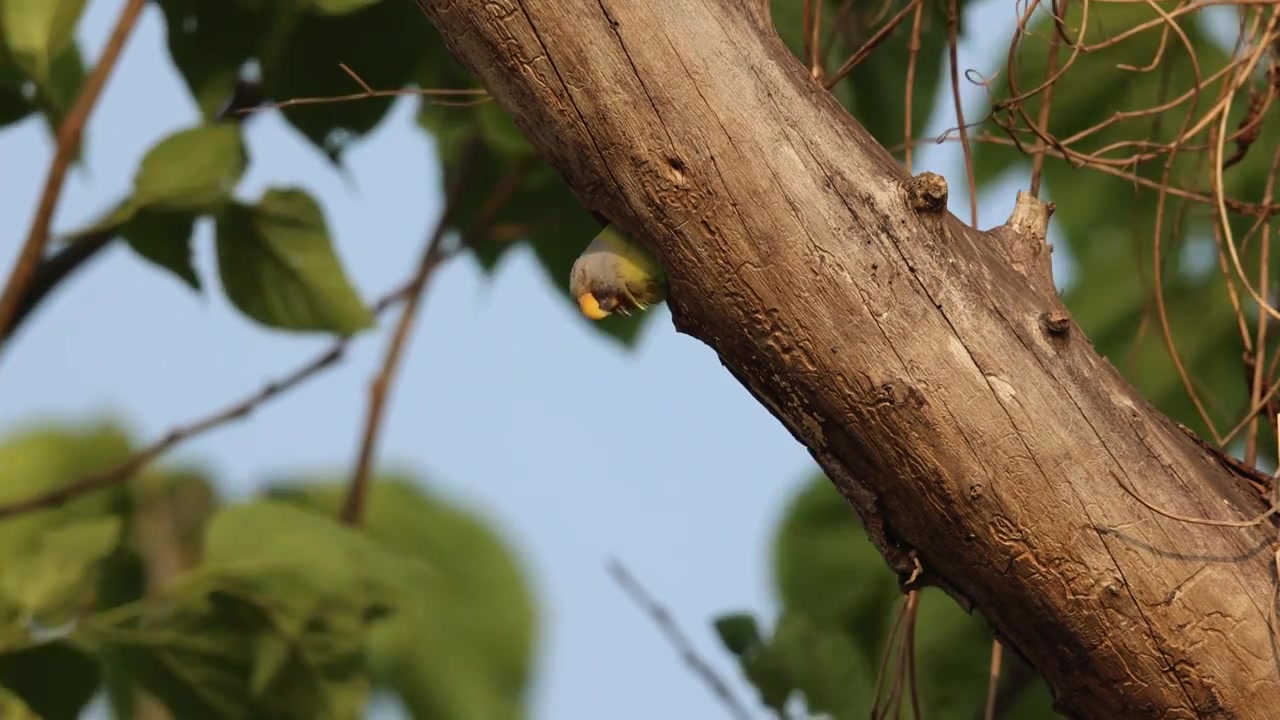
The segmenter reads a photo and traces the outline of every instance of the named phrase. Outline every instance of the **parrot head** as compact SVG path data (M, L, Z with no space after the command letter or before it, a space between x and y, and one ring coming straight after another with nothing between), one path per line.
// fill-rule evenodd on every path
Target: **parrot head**
M570 277L570 290L584 316L594 320L600 320L616 312L625 315L633 311L642 311L666 298L666 276L661 266L645 247L627 237L611 225L606 225L574 263Z

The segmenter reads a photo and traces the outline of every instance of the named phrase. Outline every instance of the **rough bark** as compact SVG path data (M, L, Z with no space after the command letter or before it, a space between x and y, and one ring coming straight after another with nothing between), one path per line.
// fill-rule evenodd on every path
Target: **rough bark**
M779 41L763 6L747 0L418 0L457 57L473 70L574 189L583 203L649 244L668 270L676 328L709 344L729 370L806 446L858 512L889 563L905 575L918 560L929 578L987 616L1005 641L1045 675L1065 715L1086 718L1276 718L1280 712L1280 670L1270 627L1274 524L1229 529L1186 523L1154 513L1133 494L1173 514L1231 520L1252 517L1265 507L1244 476L1143 401L1073 324L1054 292L1043 235L1043 207L1024 196L1011 222L992 232L973 231L939 206L937 178L913 180L808 74Z

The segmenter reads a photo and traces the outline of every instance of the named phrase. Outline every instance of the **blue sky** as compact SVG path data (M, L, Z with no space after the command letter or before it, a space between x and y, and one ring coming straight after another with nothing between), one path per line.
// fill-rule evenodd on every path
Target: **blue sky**
M543 621L532 718L586 718L721 717L722 709L605 573L605 560L618 556L666 606L716 668L738 680L709 629L712 616L739 607L769 612L768 541L785 501L814 468L805 450L723 370L711 349L673 331L666 308L659 308L636 351L627 353L588 327L526 252L518 251L487 277L467 258L444 267L431 288L389 411L381 447L385 464L414 468L437 490L492 519L519 553L535 585ZM211 227L198 229L196 258L207 289L199 296L118 246L62 288L0 358L0 422L6 431L33 420L119 417L144 441L246 393L311 357L326 340L267 332L237 315L221 297L212 259ZM257 118L247 134L254 163L237 194L250 199L271 185L300 185L322 199L342 259L364 296L372 298L406 278L440 206L438 170L430 140L413 125L414 103L402 100L377 131L351 147L343 175L274 114ZM347 471L353 458L369 380L386 343L387 325L359 340L342 366L238 423L188 442L173 457L207 466L231 497L245 497L274 475L305 470ZM140 156L161 136L197 122L197 112L167 56L162 16L149 6L88 127L86 165L71 176L54 226L73 230L125 194ZM43 124L31 120L0 132L0 262L6 275L30 220L52 146ZM916 163L951 179L953 213L968 216L957 144L926 147ZM80 32L86 57L96 57L124 0L91 0ZM1012 3L984 0L971 5L969 22L1003 44L1015 15ZM1018 184L1002 183L981 206L984 228L1004 221ZM990 75L1002 57L1000 47L962 45L961 65ZM598 422L602 412L626 408L627 426ZM934 131L950 126L950 101L940 103ZM970 115L982 104L974 87L966 90Z

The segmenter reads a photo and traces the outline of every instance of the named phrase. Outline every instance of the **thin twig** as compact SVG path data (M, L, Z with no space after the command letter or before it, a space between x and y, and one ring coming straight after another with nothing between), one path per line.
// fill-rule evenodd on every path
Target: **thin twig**
M478 141L472 140L463 159L462 171L450 191L440 216L426 243L416 271L408 287L408 297L386 350L379 370L370 385L368 403L357 458L345 500L339 516L342 522L349 525L359 525L368 491L372 466L390 389L400 365L410 332L420 307L424 291L435 270L446 255L443 242L462 195L466 191L472 163L479 147Z
M971 213L971 226L978 227L977 187L973 158L964 116L960 88L958 60L958 35L959 13L957 0L949 0L947 8L949 64L954 106L964 160Z
M917 67L921 46L921 34L924 3L915 3L911 34L908 43L908 62L905 79L904 106L904 165L907 172L912 173L913 130L914 126L913 119L915 79Z
M38 510L54 508L82 495L120 485L148 465L180 443L230 422L247 416L260 406L302 384L322 371L336 364L343 356L353 337L346 337L337 340L324 352L280 379L270 382L249 396L184 426L175 427L161 437L112 468L83 477L71 483L28 498L0 506L0 519ZM405 286L386 295L375 304L372 312L379 314L405 298L409 287Z
M984 720L995 720L997 707L998 692L1000 681L1002 665L1003 648L998 639L993 639L990 659L989 680L984 715Z
M17 259L0 296L0 328L10 328L22 298L42 258L50 236L50 228L70 165L77 152L85 126L107 81L140 14L146 4L145 0L127 0L99 59L58 130L54 155L49 168L33 220Z
M254 107L241 109L240 113L249 113L271 110L279 110L291 107L337 103L378 98L397 98L405 96L416 96L432 98L473 97L469 100L433 100L434 105L467 106L485 103L492 99L487 91L481 88L445 89L423 88L403 88L387 90L376 90L371 86L352 69L344 63L339 63L339 68L353 80L361 88L360 92L334 96L299 97L273 103L263 103Z
M870 56L871 52L890 36L897 27L906 17L923 0L912 0L914 1L903 8L860 47L824 82L824 86L829 90L833 87L860 63Z
M1252 406L1257 404L1263 387L1263 372L1266 362L1266 346L1268 318L1264 313L1259 312L1254 346L1253 373L1249 386ZM1270 294L1269 267L1270 257L1271 227L1270 223L1263 223L1259 251L1259 286L1265 294ZM1246 440L1245 462L1251 465L1256 465L1257 453L1257 431L1259 416L1255 416L1251 421ZM1269 200L1273 193L1277 169L1280 165L1280 147L1274 153L1271 167L1264 190L1264 198Z
M812 6L812 12L810 16L811 24L808 44L810 72L813 78L821 80L824 70L822 59L822 48L820 34L823 7L826 0L815 0L807 4Z
M1129 484L1113 472L1112 476L1124 491L1149 510L1167 518L1192 524L1216 527L1239 528L1253 527L1265 521L1280 511L1280 502L1274 501L1267 510L1247 520L1238 521L1234 520L1219 520L1200 518L1173 513L1157 506L1143 498Z
M646 615L650 617L693 673L707 686L726 708L732 716L741 720L748 720L752 717L744 705L735 695L726 681L697 652L691 642L674 621L669 611L650 594L618 559L610 559L606 569L620 587Z
M443 248L444 234L466 188L466 179L479 147L478 140L474 140L466 151L462 171L447 200L441 216L427 243L417 271L409 286L410 298L398 322L381 367L370 386L369 403L356 463L340 517L343 522L354 525L359 523L369 486L372 466L388 393L401 359L410 329L416 316L421 296L435 268L450 255L473 245L492 225L499 211L519 187L530 169L529 161L520 162L511 167L491 190L489 196L465 232L460 245L447 253Z
M1039 197L1044 165L1045 153L1048 147L1047 143L1041 142L1033 157L1029 193L1033 196ZM1057 70L1058 55L1062 39L1062 33L1054 33L1051 39L1046 62L1046 76L1053 76ZM1045 88L1037 124L1047 129L1051 112L1052 92L1056 84L1051 84ZM1065 14L1068 1L1062 0L1060 12Z

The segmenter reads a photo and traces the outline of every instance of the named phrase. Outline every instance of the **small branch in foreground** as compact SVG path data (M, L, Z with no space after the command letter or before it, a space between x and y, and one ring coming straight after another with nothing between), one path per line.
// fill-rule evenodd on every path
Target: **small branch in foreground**
M187 425L176 427L151 444L137 452L116 466L101 472L85 476L78 480L44 493L0 506L0 520L29 512L57 507L77 497L121 484L175 446L193 437L237 419L245 417L264 403L295 388L320 372L336 364L343 356L353 337L339 338L323 353L284 377L269 383L248 397ZM405 286L386 295L375 304L373 311L378 314L407 297L409 287Z
M949 0L947 7L948 55L952 95L964 160L970 209L970 226L978 228L977 186L971 147L964 115L960 87L958 57L958 29L960 14L957 0Z
M729 684L697 653L691 642L675 623L669 611L646 591L640 583L618 559L610 559L606 569L620 587L646 615L650 617L690 669L717 697L733 717L743 720L749 720L752 716L730 688Z
M0 328L10 328L27 287L31 281L42 258L50 235L50 228L70 165L77 151L84 128L101 93L145 4L146 0L127 0L97 64L88 78L57 132L55 152L48 171L34 218L9 278L0 294Z
M984 720L995 720L998 706L999 692L1002 664L1003 648L998 639L993 639L991 651L988 689L983 716Z
M449 255L444 249L445 232L463 193L467 191L467 180L479 146L479 140L473 140L467 150L456 184L449 190L444 209L426 245L417 272L407 287L408 299L386 351L379 371L370 385L369 398L357 459L339 518L346 525L359 525L371 480L373 461L390 388L400 364L409 333L417 314L423 293L434 271ZM513 167L490 192L489 197L463 238L458 249L468 247L477 235L490 225L497 212L517 188L527 169L527 162Z

